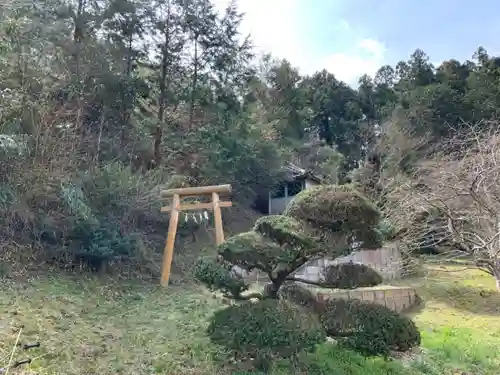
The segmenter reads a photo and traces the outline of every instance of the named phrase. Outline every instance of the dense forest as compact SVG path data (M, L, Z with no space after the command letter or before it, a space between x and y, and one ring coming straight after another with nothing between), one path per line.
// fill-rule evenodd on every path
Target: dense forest
M4 258L19 257L30 249L37 255L66 264L77 257L147 256L147 249L159 250L156 236L164 239L167 218L161 216L158 188L228 183L233 186L237 203L248 207L258 193L274 188L284 161L294 161L332 183L356 182L381 208L391 237L405 238L416 247L433 247L445 242L464 252L478 254L478 246L490 255L477 257L477 264L500 278L500 263L490 250L496 240L497 204L493 198L485 203L483 198L497 193L481 179L481 195L464 185L469 221L465 221L462 207L445 203L446 187L461 185L440 179L442 166L457 168L454 176L477 187L478 155L491 155L490 159L481 158L484 169L496 168L492 143L500 101L500 60L479 47L469 62L451 59L433 67L424 51L418 49L405 61L381 67L374 77L361 76L357 89L349 86L325 70L305 77L289 61L256 55L250 38L238 32L242 17L235 1L221 14L209 0L68 0L30 1L20 0L0 9L0 243ZM432 208L421 211L423 203Z

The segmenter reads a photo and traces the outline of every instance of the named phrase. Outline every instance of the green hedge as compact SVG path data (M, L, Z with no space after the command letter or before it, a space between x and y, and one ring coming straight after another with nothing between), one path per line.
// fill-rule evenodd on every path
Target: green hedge
M332 288L347 289L353 289L361 287L370 287L378 285L383 282L381 275L371 268L363 264L347 263L328 266L325 271L325 286Z
M306 307L314 310L316 307L317 297L306 287L300 285L296 283L288 283L283 284L278 293L278 296L283 299L290 301L298 305Z
M357 300L349 300L335 299L327 302L324 310L320 315L321 322L327 334L333 337L342 337L341 343L366 355L388 355L391 350L398 351L406 351L420 344L420 334L414 322L406 316L397 313L381 305L361 302Z
M225 294L238 298L244 291L248 290L248 286L243 279L230 270L230 265L213 257L203 257L198 260L194 272L195 278L206 285L210 290L219 290Z
M250 302L226 308L215 313L212 321L206 331L213 342L228 349L240 358L253 358L262 363L268 363L271 358L290 358L303 351L310 351L314 349L316 344L325 341L325 335L317 316L294 304L284 300L268 299L254 303Z

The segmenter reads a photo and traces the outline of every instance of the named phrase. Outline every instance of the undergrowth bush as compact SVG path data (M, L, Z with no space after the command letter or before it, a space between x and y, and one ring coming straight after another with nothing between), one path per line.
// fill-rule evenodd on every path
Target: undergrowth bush
M118 163L109 163L97 169L92 173L85 173L79 176L80 185L87 203L96 215L108 217L120 223L122 227L135 228L139 227L146 230L155 230L159 226L164 226L167 215L160 214L160 209L162 202L159 192L162 185L166 179L161 169L149 171L141 174L133 171L131 167ZM149 225L153 228L144 227Z
M308 308L315 309L317 299L315 295L309 290L307 288L296 283L285 283L279 290L278 296L283 299L288 300L294 303Z
M61 201L69 214L64 223L66 227L64 238L65 245L62 251L67 257L66 262L81 262L92 270L101 270L104 264L118 257L127 257L133 254L135 246L133 237L122 230L118 221L112 216L117 214L117 210L112 210L110 196L106 197L109 191L103 188L102 193L108 205L100 210L92 207L91 202L96 206L96 197L93 202L89 198L89 194L85 194L82 188L74 184L66 184L61 187Z
M391 223L388 219L385 219L381 220L378 227L379 231L382 235L385 241L389 241L393 240L397 233L393 223Z
M230 270L230 265L217 261L211 257L207 256L199 259L195 267L194 274L195 278L203 283L212 290L219 290L226 295L234 297L239 297L241 293L247 290L248 288L243 279Z
M149 172L139 173L120 163L113 162L93 168L81 173L73 172L63 176L51 175L49 171L41 167L35 170L27 169L17 169L0 181L0 203L1 225L0 234L6 242L10 240L30 244L36 256L42 260L54 262L60 266L73 268L77 264L87 266L94 270L113 259L130 260L140 254L140 262L152 257L137 253L139 247L142 252L159 247L164 240L164 231L168 223L168 216L160 213L161 202L159 191L166 177L160 169ZM161 227L161 236L157 235Z
M406 351L420 344L420 334L414 322L409 318L378 304L366 303L356 300L334 299L326 302L324 310L320 314L320 320L326 332L329 336L342 338L341 343L366 355L388 355L391 350L398 351Z
M122 234L117 226L113 223L106 223L86 221L79 221L72 232L67 238L74 243L75 249L74 254L77 259L90 260L95 260L91 263L97 266L114 258L125 256L124 257L132 255L135 248L135 241L132 235Z
M343 289L353 289L361 287L372 287L381 284L383 280L381 275L371 268L363 264L345 263L343 264L331 265L326 268L325 273L325 284L329 287Z
M267 367L273 358L291 358L303 351L310 351L314 349L315 345L325 340L324 332L316 316L296 305L284 300L267 299L255 303L249 302L239 305L231 306L215 313L213 319L208 328L207 332L213 342L228 349L240 360L255 359L259 367Z

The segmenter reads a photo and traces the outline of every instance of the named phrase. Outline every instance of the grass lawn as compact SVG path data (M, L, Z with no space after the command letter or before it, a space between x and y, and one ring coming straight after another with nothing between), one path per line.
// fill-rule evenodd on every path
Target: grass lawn
M425 363L413 366L423 373L434 374L460 374L464 373L473 375L484 374L500 374L500 293L496 292L494 278L478 270L469 270L464 266L456 266L442 265L427 263L428 273L422 284L422 280L413 280L425 302L425 307L413 315L422 332Z
M41 348L29 353L18 352L15 359L23 359L26 353L35 359L30 367L24 369L24 374L139 374L226 374L243 375L247 373L219 367L214 359L220 351L203 334L212 312L222 306L222 302L203 290L176 286L163 290L150 284L135 282L116 282L44 276L27 282L0 281L0 367L5 366L20 328L22 343L41 342ZM344 375L420 374L453 375L465 372L476 375L500 374L500 296L494 293L494 280L478 271L459 271L460 267L428 265L429 273L426 278L404 281L418 286L425 303L425 308L413 314L423 334L423 351L400 361L387 362L378 358L367 358L325 343L314 353L303 357L299 369L287 363L278 363L272 374L333 374Z

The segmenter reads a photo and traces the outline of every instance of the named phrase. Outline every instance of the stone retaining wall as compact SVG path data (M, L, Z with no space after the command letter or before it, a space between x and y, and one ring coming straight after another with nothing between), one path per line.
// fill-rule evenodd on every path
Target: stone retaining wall
M347 263L351 261L354 263L358 263L366 265L375 270L386 280L393 280L401 277L403 270L403 263L400 251L396 245L388 245L379 249L373 250L363 250L354 252L345 257L335 259L335 262L340 263Z
M382 276L385 281L396 279L401 277L404 267L400 252L396 245L388 245L379 249L373 250L364 250L356 251L344 257L340 257L333 260L323 259L313 261L308 263L296 271L295 276L312 281L318 281L322 278L323 271L327 266L331 265L351 262L368 266L376 271Z
M295 276L304 279L312 281L320 281L323 275L323 271L328 265L353 262L354 263L364 264L377 271L383 278L385 282L402 277L404 269L404 264L398 247L394 243L375 250L364 250L356 251L344 257L340 257L334 260L322 259L311 261L300 268L295 272ZM256 270L250 273L244 271L240 269L236 272L244 276L247 281L260 283L263 282L268 282L268 276Z
M384 288L361 288L353 290L323 293L317 293L318 301L324 301L335 298L352 300L356 299L367 302L372 302L383 305L397 312L400 312L418 303L415 289L410 287L386 287Z

